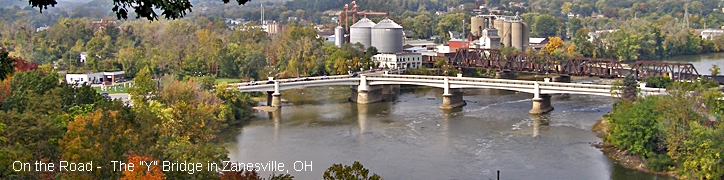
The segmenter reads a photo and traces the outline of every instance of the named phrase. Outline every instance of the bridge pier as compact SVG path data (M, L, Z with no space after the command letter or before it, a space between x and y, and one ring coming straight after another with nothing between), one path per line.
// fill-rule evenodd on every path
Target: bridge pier
M531 114L536 114L534 115L540 114L544 114L554 110L554 108L551 104L551 95L547 94L542 94L537 98L533 98L532 109L528 112Z
M445 76L444 81L444 92L442 96L442 103L439 107L440 109L447 110L456 108L461 107L466 105L466 103L463 99L463 93L462 89L450 89L449 78Z
M515 78L515 73L511 71L498 71L500 72L496 72L495 78L498 79L515 79L516 77Z
M462 89L451 89L451 90L450 94L443 94L442 97L442 103L439 107L439 108L444 110L448 110L464 106L466 105L466 103L463 98L463 93Z
M570 83L571 81L571 77L568 75L559 75L561 76L557 76L553 78L553 82L561 82Z
M351 86L352 94L349 101L355 102L359 104L368 104L383 101L383 92L384 86L372 86L368 85L365 75L360 75L360 83L355 89L355 86Z
M551 95L547 94L541 94L540 88L540 84L536 81L534 84L534 96L532 100L532 109L528 112L531 114L544 114L553 110L554 109L550 102L551 100Z
M267 105L273 107L281 107L281 96L280 92L279 83L278 81L275 81L274 87L274 91L272 92L266 92L268 93L267 98Z

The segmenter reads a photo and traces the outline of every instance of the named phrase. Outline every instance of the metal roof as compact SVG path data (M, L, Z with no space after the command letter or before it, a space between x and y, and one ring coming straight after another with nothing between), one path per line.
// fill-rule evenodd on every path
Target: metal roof
M363 18L358 21L358 22L351 26L349 27L354 28L370 28L376 25L374 22L367 18Z
M386 18L382 20L376 25L371 28L375 29L400 29L404 28L388 18Z

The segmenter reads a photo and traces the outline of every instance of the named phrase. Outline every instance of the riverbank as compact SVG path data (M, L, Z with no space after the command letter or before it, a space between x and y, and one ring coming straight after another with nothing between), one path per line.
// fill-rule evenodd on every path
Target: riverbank
M665 176L676 178L680 178L673 172L662 172L654 171L650 169L646 166L646 160L638 156L629 154L629 151L621 150L614 146L603 142L595 142L590 145L599 149L608 157L614 160L614 162L619 164L627 168L637 170L648 173ZM603 140L607 135L607 130L608 122L602 118L601 118L593 125L591 130L599 137Z

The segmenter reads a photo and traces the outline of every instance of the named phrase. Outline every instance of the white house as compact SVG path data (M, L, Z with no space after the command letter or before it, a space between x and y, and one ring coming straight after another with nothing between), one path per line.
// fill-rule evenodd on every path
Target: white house
M419 53L399 53L395 54L379 54L375 55L371 58L372 62L378 63L381 68L405 69L419 69L422 65L422 55Z
M118 71L114 72L99 72L83 74L66 74L65 79L66 77L66 82L69 84L100 84L105 82L105 83L109 84L114 82L118 79L123 79L124 71Z
M724 30L722 29L704 29L706 30L702 30L700 34L701 38L704 39L712 40L724 34Z

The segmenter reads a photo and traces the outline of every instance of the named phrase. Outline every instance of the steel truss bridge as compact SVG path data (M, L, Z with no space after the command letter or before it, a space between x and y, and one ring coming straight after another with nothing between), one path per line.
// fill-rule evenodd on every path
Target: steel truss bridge
M657 62L647 61L638 61L630 65L620 63L619 61L613 59L593 58L587 58L579 57L566 60L560 60L550 55L530 54L513 54L505 58L499 50L491 49L472 49L460 49L455 53L451 53L445 56L447 62L457 68L476 69L485 69L506 72L526 72L542 74L552 74L578 76L595 76L607 78L622 78L629 74L634 75L637 79L641 80L651 76L661 76L668 75L674 80L692 80L701 77L693 65L688 63ZM723 78L713 77L718 80Z

